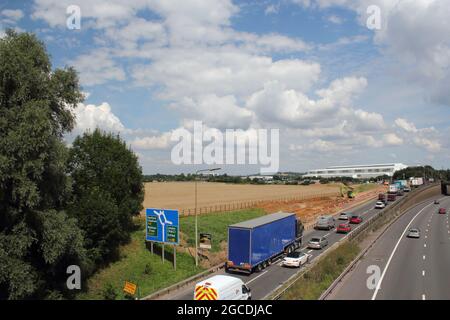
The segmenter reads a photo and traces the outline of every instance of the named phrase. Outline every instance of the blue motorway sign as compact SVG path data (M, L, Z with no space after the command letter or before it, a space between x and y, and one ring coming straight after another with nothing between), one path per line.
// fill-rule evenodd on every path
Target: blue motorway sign
M146 208L146 241L150 241L163 243L168 244L178 245L179 239L179 215L178 210L157 209L153 208Z

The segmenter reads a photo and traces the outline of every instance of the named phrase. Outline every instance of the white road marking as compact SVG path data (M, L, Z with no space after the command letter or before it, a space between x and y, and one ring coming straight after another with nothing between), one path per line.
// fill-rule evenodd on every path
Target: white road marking
M267 270L265 271L259 275L252 279L247 282L246 284L249 284L263 275L268 272Z
M312 249L307 252L307 253L311 253L313 250Z
M425 276L425 270L422 271L422 276Z
M422 300L426 300L426 298L425 294L422 294Z
M327 237L331 234L329 232L328 234L324 235L324 237Z
M425 209L431 205L431 203L430 203L419 211L411 220L406 227L397 242L390 256L384 269L380 279L378 282L372 297L372 300L375 300L382 283L382 282L390 264L393 257L401 241L404 237L406 233L410 226L418 215L424 211Z
M424 246L426 249L427 246L425 242Z
M425 235L425 239L427 239L427 235Z
M427 259L426 258L425 254L424 256L423 254L423 260Z

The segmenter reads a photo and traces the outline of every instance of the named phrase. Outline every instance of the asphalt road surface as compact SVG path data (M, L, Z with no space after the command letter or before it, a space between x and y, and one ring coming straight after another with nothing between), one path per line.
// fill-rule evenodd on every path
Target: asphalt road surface
M280 286L292 276L297 273L300 269L282 267L280 259L264 270L248 275L240 273L227 273L242 279L252 291L252 300L258 300L262 299L267 295ZM303 247L298 250L312 254L311 261L325 251L329 247L346 235L338 234L334 229L329 231L314 230L310 230L305 233L303 240ZM375 214L380 209L373 209L377 200L373 200L347 211L349 213L355 213L363 217L363 222L359 225L352 225L353 230L364 224L368 218ZM167 295L160 297L160 299L185 300L192 300L193 296L194 284ZM329 242L328 246L320 250L310 250L305 247L308 241L315 236L326 236ZM213 274L210 274L208 277L218 274L225 274L225 270L221 270ZM336 227L340 221L336 219Z
M382 236L326 299L369 300L430 300L450 299L450 235L448 211L450 207L450 197L444 197L440 195L411 209L390 226ZM407 238L407 231L411 228L418 228L422 231L420 239ZM447 214L438 214L438 209L442 207L447 208ZM379 272L374 272L372 266L379 266ZM434 199L440 199L440 204L434 204Z

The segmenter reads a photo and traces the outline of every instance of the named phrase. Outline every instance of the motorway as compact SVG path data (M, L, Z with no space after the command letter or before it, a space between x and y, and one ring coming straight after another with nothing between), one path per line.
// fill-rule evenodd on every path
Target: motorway
M438 214L438 208L443 207L449 210L450 206L450 198L439 195L409 210L388 228L365 255L357 264L350 273L346 275L340 283L327 298L341 300L428 300L450 299L450 231L448 214ZM406 238L407 231L411 228L419 228L422 236L418 239ZM434 199L440 199L440 204L434 204ZM375 268L371 266L379 266L378 270L374 272ZM378 275L374 279L373 275Z
M263 298L280 286L292 276L299 272L299 269L281 267L281 260L275 262L270 266L264 270L248 275L240 273L233 273L232 275L242 279L252 291L252 299L259 300ZM305 233L303 239L303 247L299 250L311 254L311 261L320 255L332 245L347 235L341 234L337 234L335 229L330 231L310 230ZM352 231L361 226L373 215L380 209L373 209L377 200L372 200L345 212L355 213L363 217L363 222L359 225L352 225ZM185 300L193 300L193 285L182 288L168 295L162 296L158 299ZM311 250L304 247L310 239L315 236L326 236L329 242L328 246L320 250ZM222 269L215 273L208 275L208 277L218 274L225 274L225 271ZM336 219L336 227L340 221Z

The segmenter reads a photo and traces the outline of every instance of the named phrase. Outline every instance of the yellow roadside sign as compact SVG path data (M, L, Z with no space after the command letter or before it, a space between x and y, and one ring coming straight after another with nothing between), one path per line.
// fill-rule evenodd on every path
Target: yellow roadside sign
M124 286L123 291L131 295L134 295L136 291L137 287L137 285L133 283L126 281Z

